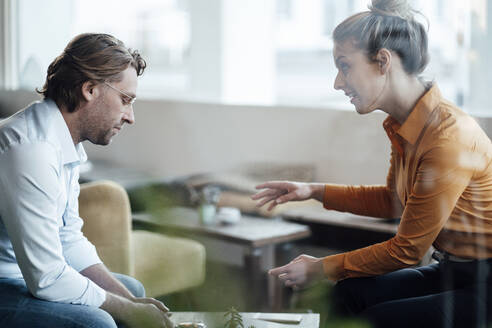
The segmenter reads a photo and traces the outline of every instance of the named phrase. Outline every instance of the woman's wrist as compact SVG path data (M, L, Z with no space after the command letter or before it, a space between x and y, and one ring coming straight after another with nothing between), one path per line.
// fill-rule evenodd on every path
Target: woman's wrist
M311 198L315 199L321 202L323 202L324 196L325 185L321 183L312 183L310 184L311 192Z

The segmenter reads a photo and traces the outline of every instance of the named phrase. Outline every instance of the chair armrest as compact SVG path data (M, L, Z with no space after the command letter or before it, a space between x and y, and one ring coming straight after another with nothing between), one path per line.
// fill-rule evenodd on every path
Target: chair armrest
M131 249L131 212L127 192L119 185L110 181L99 181L83 184L82 183L79 198L79 212L80 216L84 221L84 225L82 231L87 238L94 244L101 259L111 271L129 275L133 275L133 261Z

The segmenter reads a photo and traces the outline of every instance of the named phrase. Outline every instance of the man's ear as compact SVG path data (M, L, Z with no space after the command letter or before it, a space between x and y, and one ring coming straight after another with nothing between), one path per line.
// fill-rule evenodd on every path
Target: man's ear
M383 48L378 51L378 52L375 59L379 66L379 69L382 74L384 74L388 71L391 66L392 58L392 54L388 49L384 48Z
M97 84L95 82L91 81L87 81L82 84L81 88L81 92L83 97L85 101L89 102L93 100L99 96L99 88L97 88Z

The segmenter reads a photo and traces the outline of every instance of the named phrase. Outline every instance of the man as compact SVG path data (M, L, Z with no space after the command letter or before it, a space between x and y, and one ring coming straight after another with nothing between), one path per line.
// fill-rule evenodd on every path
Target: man
M114 37L104 34L83 34L74 38L60 55L50 64L45 84L40 92L44 98L0 123L0 253L0 327L116 327L116 322L127 327L173 327L164 304L154 299L144 297L143 286L133 278L110 273L98 257L95 248L81 233L82 219L78 216L79 166L87 159L81 141L87 140L95 144L107 145L125 123L134 124L133 103L136 97L137 77L143 73L146 63L137 51L132 51Z

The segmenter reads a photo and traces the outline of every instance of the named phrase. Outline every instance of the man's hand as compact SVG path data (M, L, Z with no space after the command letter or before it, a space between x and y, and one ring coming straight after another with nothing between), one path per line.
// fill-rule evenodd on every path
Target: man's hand
M170 315L169 310L163 303L153 298L141 297L136 297L119 281L115 278L103 264L96 264L83 270L81 274L87 277L106 290L106 299L101 308L110 314L115 320L123 322L129 327L151 327L174 328L174 325L169 318Z
M135 298L131 300L115 294L107 292L105 301L101 306L101 308L110 314L116 321L120 321L130 328L150 327L153 328L174 328L174 323L170 320L168 309L163 303L151 298Z
M309 283L316 281L324 277L323 264L322 259L303 254L299 256L286 265L269 270L269 274L276 276L283 281L286 286L295 288L302 287Z
M140 297L134 297L132 301L136 303L148 304L152 304L156 306L159 310L168 314L170 317L169 308L166 307L164 303L156 299L152 298L143 297L139 298Z
M260 207L267 203L271 202L267 210L272 210L276 205L288 202L289 201L300 201L312 198L322 201L324 192L324 184L291 182L287 181L270 181L256 186L256 189L266 189L250 197L254 200L261 200L257 203L257 207Z
M167 313L158 308L155 304L151 303L134 303L133 309L128 317L124 321L129 327L134 328L140 327L159 328L174 328L174 323L170 319Z

